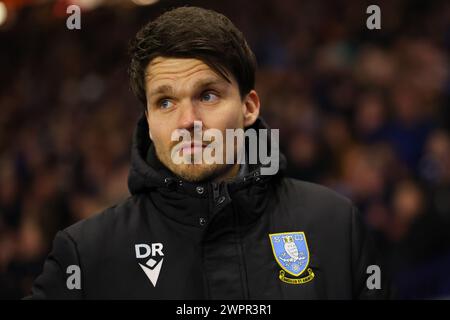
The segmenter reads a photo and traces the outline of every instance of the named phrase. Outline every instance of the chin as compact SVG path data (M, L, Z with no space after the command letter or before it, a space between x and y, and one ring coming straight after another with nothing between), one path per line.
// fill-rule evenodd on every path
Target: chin
M179 165L174 168L170 168L173 173L187 181L194 182L203 182L208 180L212 180L217 177L223 174L227 170L228 166L227 165L209 164L211 165L203 164L187 164L183 165Z

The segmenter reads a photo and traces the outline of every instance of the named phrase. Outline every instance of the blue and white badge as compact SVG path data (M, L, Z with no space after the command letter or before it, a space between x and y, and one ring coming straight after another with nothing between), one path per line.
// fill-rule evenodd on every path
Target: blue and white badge
M274 256L277 262L285 272L296 277L302 274L308 268L310 254L304 232L287 232L283 233L269 234Z

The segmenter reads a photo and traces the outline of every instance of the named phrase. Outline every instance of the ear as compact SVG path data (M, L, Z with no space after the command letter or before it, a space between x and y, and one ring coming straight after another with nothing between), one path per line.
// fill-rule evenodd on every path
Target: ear
M260 109L260 102L259 97L256 91L255 90L251 90L246 96L244 99L243 106L244 123L244 127L248 127L252 125L255 122L259 115Z

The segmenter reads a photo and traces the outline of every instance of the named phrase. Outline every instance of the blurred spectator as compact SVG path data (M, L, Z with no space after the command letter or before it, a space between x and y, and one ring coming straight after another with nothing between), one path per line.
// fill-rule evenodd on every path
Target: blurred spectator
M382 30L372 31L365 28L365 8L371 3L363 1L282 1L260 0L256 11L253 3L197 0L190 3L222 11L243 30L258 59L257 89L261 97L263 115L271 126L280 129L281 148L289 160L288 174L296 178L325 184L355 201L375 235L387 266L402 298L437 298L450 296L450 172L450 113L448 108L450 81L448 72L450 4L445 1L422 2L401 0L380 2L382 13ZM22 8L9 23L0 29L0 298L19 298L27 294L32 280L38 274L56 231L89 216L128 197L127 178L131 136L141 108L128 87L126 50L128 42L142 25L169 5L162 2L150 7L137 7L121 2L82 13L82 30L70 31L65 28L65 17L51 0L42 5ZM183 1L171 1L170 6L183 5Z

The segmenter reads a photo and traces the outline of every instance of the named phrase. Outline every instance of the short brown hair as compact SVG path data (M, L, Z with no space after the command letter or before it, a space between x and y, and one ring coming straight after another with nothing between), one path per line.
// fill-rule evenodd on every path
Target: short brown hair
M233 75L238 83L241 99L254 88L255 84L256 59L242 34L227 17L214 11L196 7L180 7L166 12L144 26L137 34L130 46L131 63L129 69L131 88L140 101L146 106L145 81L145 70L151 60L157 57L194 58L201 60L230 83L229 74Z

